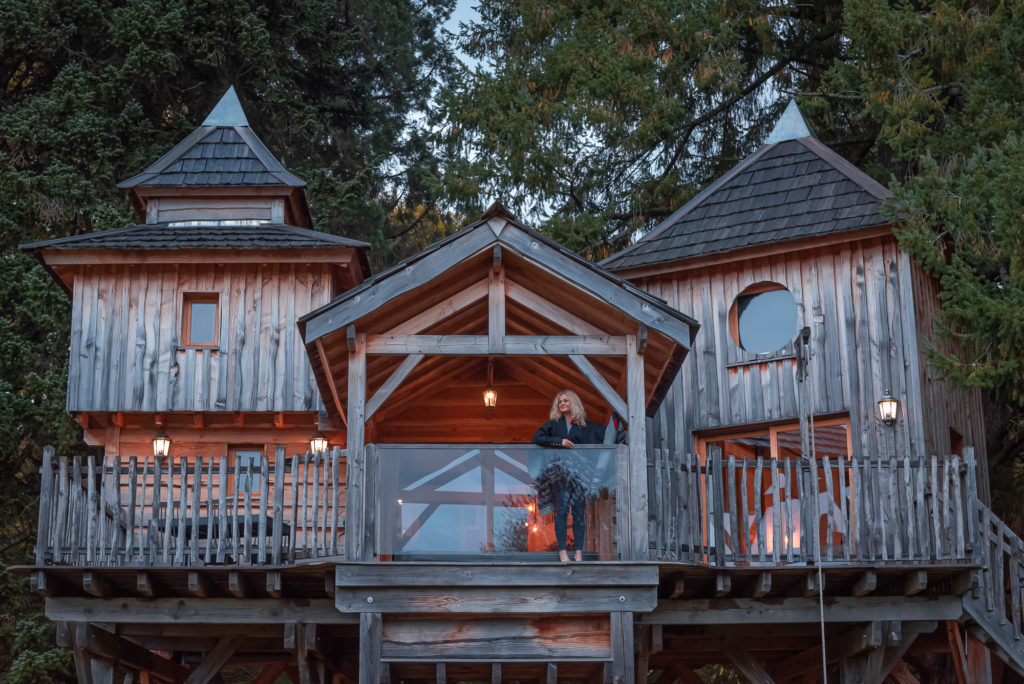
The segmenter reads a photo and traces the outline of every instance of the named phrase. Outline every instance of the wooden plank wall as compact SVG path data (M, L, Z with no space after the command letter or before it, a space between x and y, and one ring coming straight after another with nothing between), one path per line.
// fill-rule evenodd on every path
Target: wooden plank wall
M920 332L919 343L919 365L922 370L921 391L924 414L933 418L924 424L926 449L928 454L949 453L952 449L949 428L956 430L963 438L964 444L973 445L979 466L978 476L979 496L983 502L990 503L987 456L985 438L984 411L980 389L965 391L954 388L928 360L926 351L929 344L934 344L940 351L948 351L949 345L937 337L935 321L939 308L939 284L917 265L911 264L914 285L917 325Z
M695 451L693 431L799 418L799 403L795 348L792 343L775 353L758 356L746 352L733 343L728 326L728 311L736 296L750 285L767 280L780 283L791 291L798 305L798 327L810 327L810 365L807 386L814 415L850 413L854 456L871 458L917 456L925 451L920 382L916 381L920 356L913 322L915 318L909 262L899 251L893 238L874 238L858 242L741 260L640 280L639 284L701 322L701 330L652 426L652 447L688 452ZM901 400L902 416L893 429L876 421L876 402L887 388Z
M330 266L325 264L270 264L211 264L82 266L76 275L73 306L67 409L74 411L317 411L322 405L295 321L298 317L330 300ZM219 349L180 347L182 295L186 292L215 292L219 294Z

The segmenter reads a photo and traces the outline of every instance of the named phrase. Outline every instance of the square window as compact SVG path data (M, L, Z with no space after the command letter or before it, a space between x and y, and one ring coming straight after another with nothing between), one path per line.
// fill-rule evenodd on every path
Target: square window
M239 471L239 478L236 484L236 491L241 495L248 491L258 497L261 492L262 484L261 465L262 453L259 449L251 448L236 447L233 450ZM249 473L250 464L252 469L251 479Z
M186 293L184 297L182 338L185 346L198 347L215 347L217 343L218 321L218 295L214 293Z

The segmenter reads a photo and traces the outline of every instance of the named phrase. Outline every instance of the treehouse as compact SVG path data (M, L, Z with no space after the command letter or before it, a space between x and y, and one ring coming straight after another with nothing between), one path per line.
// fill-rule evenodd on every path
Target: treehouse
M36 563L25 568L85 681L107 682L122 674L150 681L210 682L225 667L248 667L257 681L481 681L696 682L701 665L728 662L751 681L911 682L923 660L941 653L967 682L1021 680L1022 542L988 510L979 397L955 392L933 375L923 354L938 289L899 249L880 207L888 192L816 140L793 105L763 147L629 249L595 266L534 231L497 203L468 227L388 270L369 276L362 243L312 231L300 181L287 173L251 131L231 90L200 128L146 171L125 183L145 225L27 246L68 290L74 306L68 407L98 450L83 457L44 452ZM579 393L596 443L560 450L530 440L566 388ZM582 562L559 563L560 530L570 519ZM569 480L583 503L569 513L551 491Z

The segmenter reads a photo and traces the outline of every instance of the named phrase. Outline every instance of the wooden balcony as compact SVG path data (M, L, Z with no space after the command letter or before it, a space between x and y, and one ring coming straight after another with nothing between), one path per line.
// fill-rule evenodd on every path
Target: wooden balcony
M548 457L565 455L529 445L367 445L362 481L345 483L345 452L286 456L281 448L273 461L241 468L227 459L166 462L131 458L112 465L53 456L48 449L43 464L37 564L78 567L109 566L286 565L323 558L355 560L481 560L547 561L554 560L553 514L545 509L537 483ZM972 455L871 462L837 460L707 459L655 450L648 459L648 487L631 486L625 446L586 446L573 454L590 464L585 551L587 560L681 563L715 567L776 567L794 565L936 564L961 565L980 562L983 553ZM648 537L647 553L633 553L628 538Z

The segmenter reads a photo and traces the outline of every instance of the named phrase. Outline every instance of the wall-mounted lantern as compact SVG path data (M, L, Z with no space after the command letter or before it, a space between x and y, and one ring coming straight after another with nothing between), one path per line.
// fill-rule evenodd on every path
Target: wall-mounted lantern
M878 406L879 416L883 423L890 426L894 424L897 418L898 400L893 397L889 390L885 390L883 397L878 402Z
M498 396L497 391L493 385L493 361L488 360L487 379L487 385L483 393L484 405L489 411L494 409L496 405Z
M311 453L318 453L327 451L328 447L328 440L318 429L310 439L309 444Z
M152 440L154 456L158 458L165 456L168 454L171 441L167 435L161 430Z

